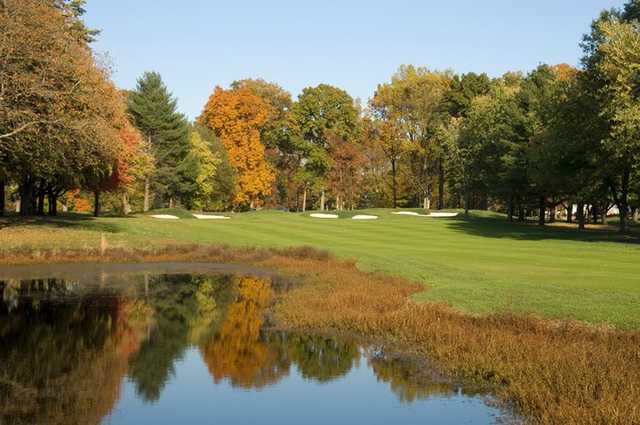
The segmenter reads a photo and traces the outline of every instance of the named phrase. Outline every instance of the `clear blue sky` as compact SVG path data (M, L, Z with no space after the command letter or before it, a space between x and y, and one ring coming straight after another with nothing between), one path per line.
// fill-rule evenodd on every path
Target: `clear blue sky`
M578 63L581 53L578 44L593 18L603 9L623 5L623 0L351 0L247 0L243 1L187 0L88 0L86 20L91 27L103 30L95 47L99 52L107 53L114 68L114 80L120 88L133 88L137 77L147 70L159 71L178 100L180 110L192 118L197 117L215 85L226 86L238 78L259 77L278 83L296 97L302 88L323 82L338 86L366 102L379 83L387 81L400 64L412 64L426 66L432 69L451 69L457 72L485 72L495 77L509 70L530 70L540 63Z

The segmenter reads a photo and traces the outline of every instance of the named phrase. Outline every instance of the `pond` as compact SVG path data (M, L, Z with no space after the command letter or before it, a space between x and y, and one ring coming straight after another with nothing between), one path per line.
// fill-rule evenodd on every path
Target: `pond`
M349 339L324 336L293 334L275 330L264 312L278 294L293 284L267 272L227 266L174 264L157 265L47 266L39 268L5 269L0 276L0 424L331 424L354 423L381 424L489 424L503 421L507 416L491 404L488 396L443 378L423 363L389 352L382 346L363 345Z

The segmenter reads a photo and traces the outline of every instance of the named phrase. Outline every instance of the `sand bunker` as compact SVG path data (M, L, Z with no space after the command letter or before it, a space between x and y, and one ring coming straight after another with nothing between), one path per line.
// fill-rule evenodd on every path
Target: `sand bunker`
M354 220L375 220L379 218L378 216L372 215L356 215L351 218Z
M163 214L159 214L155 215L151 215L152 218L163 219L179 219L179 217L173 215Z
M194 217L198 219L201 219L226 220L231 218L227 216L218 215L200 214L193 214Z
M455 217L459 214L457 213L439 212L429 213L429 217L433 217L437 218L440 217Z
M318 213L317 213L310 214L310 217L324 219L335 219L339 218L339 216L335 214L328 214Z
M392 214L396 215L415 216L419 216L426 217L429 215L422 214L416 213L418 212L405 211L402 211L398 212L392 212Z
M420 214L416 212L406 211L402 211L398 212L392 212L392 214L397 215L412 216L423 217L440 218L451 217L455 217L459 214L458 213L446 212L435 212L428 214Z

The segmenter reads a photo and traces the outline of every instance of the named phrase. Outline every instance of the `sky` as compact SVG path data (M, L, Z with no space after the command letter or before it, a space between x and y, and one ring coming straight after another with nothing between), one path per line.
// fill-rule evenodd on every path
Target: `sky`
M507 71L528 71L543 63L566 63L578 65L581 54L579 42L600 10L623 5L623 0L328 0L316 1L290 0L88 0L85 20L89 26L103 31L93 49L105 56L113 69L113 79L120 88L133 89L137 78L145 71L158 71L171 92L178 98L178 109L192 119L196 118L216 85L226 87L235 80L246 78L261 78L277 83L296 97L304 87L327 83L344 89L364 103L372 96L378 84L388 81L401 64L413 64L439 70L450 69L456 72L484 72L496 77Z

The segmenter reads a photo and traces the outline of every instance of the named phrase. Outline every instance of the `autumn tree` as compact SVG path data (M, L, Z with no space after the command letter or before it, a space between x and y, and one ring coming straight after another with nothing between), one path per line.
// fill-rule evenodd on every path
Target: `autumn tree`
M260 133L261 141L265 147L265 155L267 160L272 167L276 174L273 191L275 198L271 205L277 203L288 205L291 201L291 194L289 189L298 164L295 146L292 142L289 121L289 113L292 103L291 94L277 84L260 79L244 79L232 82L231 87L235 89L246 88L259 97L269 106L269 112L266 121L262 127Z
M392 207L397 209L398 199L398 169L401 158L407 147L403 135L400 130L398 123L393 116L391 110L381 95L374 95L370 102L370 108L373 118L372 124L369 130L371 136L377 143L390 165L391 169Z
M424 199L424 207L429 209L433 191L433 182L438 180L439 194L439 207L443 206L444 196L444 179L446 172L445 156L442 140L439 139L437 130L447 116L443 111L442 104L451 84L452 74L448 72L434 72L424 68L404 64L392 78L391 82L379 85L372 101L372 106L375 112L389 123L394 132L399 134L406 147L408 172L412 187L416 189L414 195Z
M132 196L140 192L140 185L144 183L146 177L152 173L154 169L154 159L151 154L151 148L146 137L143 135L127 120L120 132L120 138L124 144L118 162L118 169L119 174L123 175L119 186L119 190L121 198L121 212L125 215L129 214L132 209L130 201Z
M353 209L357 206L356 203L357 198L362 189L361 185L363 178L362 167L364 166L365 158L361 150L360 145L354 142L348 142L341 137L332 133L328 133L327 138L330 161L328 173L328 181L331 192L336 196L336 210L343 210L345 207Z
M274 174L265 157L265 148L260 139L260 131L269 116L269 107L262 99L246 88L227 90L217 87L205 106L204 111L198 119L199 123L213 129L221 141L228 153L230 163L236 172L236 186L234 204L240 207L256 208L265 197L271 193Z
M117 134L123 113L120 97L110 81L107 70L94 59L88 43L95 33L87 29L81 21L82 2L44 2L36 0L7 0L0 3L0 80L3 86L0 101L0 168L18 185L21 215L44 213L45 196L49 196L49 205L55 207L58 197L67 190L78 186L88 173L107 175L116 158L120 145Z

